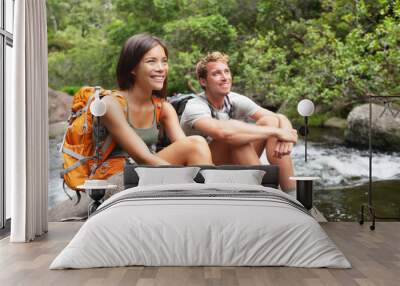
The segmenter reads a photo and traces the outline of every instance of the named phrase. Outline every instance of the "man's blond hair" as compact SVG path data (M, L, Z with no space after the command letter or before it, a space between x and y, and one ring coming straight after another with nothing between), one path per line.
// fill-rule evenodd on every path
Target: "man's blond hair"
M209 53L204 57L200 59L196 66L196 75L198 80L202 78L206 80L207 74L207 64L211 62L216 62L220 61L225 63L228 64L229 62L229 56L223 53L216 51L214 52Z

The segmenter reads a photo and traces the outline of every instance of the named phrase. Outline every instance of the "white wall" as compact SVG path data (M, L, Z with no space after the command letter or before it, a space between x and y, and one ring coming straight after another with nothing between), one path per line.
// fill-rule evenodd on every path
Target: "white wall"
M5 72L5 97L8 97L12 95L11 90L12 86L11 81L11 77L13 68L13 64L12 49L11 47L7 45L6 48L6 52L5 61L6 65ZM11 194L10 190L6 187L6 194L5 192L6 202L6 219L12 218L11 217ZM7 118L5 121L7 122Z

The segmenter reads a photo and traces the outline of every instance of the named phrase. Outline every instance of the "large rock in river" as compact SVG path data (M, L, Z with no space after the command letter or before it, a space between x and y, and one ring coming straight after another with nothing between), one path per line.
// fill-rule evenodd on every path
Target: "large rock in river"
M400 115L399 110L397 110L392 107L392 112L381 105L372 104L372 145L373 149L393 151L400 151ZM362 146L368 146L369 138L369 104L364 104L354 108L348 115L347 120L346 141L352 144Z
M63 92L52 90L54 89L48 88L48 110L49 124L50 124L67 120L70 112L70 109L72 101L72 96L69 95Z

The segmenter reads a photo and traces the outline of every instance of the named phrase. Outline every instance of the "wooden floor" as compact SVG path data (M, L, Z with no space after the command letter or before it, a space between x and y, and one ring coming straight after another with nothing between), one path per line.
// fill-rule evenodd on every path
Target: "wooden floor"
M279 267L131 267L76 270L48 270L49 265L55 257L66 245L83 223L50 223L48 234L31 243L23 244L9 243L8 237L0 241L0 286L35 285L66 285L70 286L81 285L165 285L169 286L188 285L331 285L400 285L400 222L378 222L375 231L369 231L369 224L361 226L356 223L336 222L325 223L321 224L331 238L344 253L352 264L353 268L348 270L338 269L314 269Z

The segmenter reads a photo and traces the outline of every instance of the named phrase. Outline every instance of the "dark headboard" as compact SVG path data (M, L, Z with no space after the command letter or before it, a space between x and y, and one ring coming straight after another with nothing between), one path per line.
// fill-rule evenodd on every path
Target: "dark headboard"
M216 166L204 165L200 166L199 164L200 169L217 169L234 170L257 169L266 171L262 181L262 185L267 187L278 188L279 180L279 167L275 165L224 165ZM153 167L155 166L142 165L138 165L126 164L124 172L124 189L135 187L138 185L139 178L135 170L136 167ZM194 180L199 183L204 183L204 179L199 172ZM156 168L178 168L183 166L159 166Z

